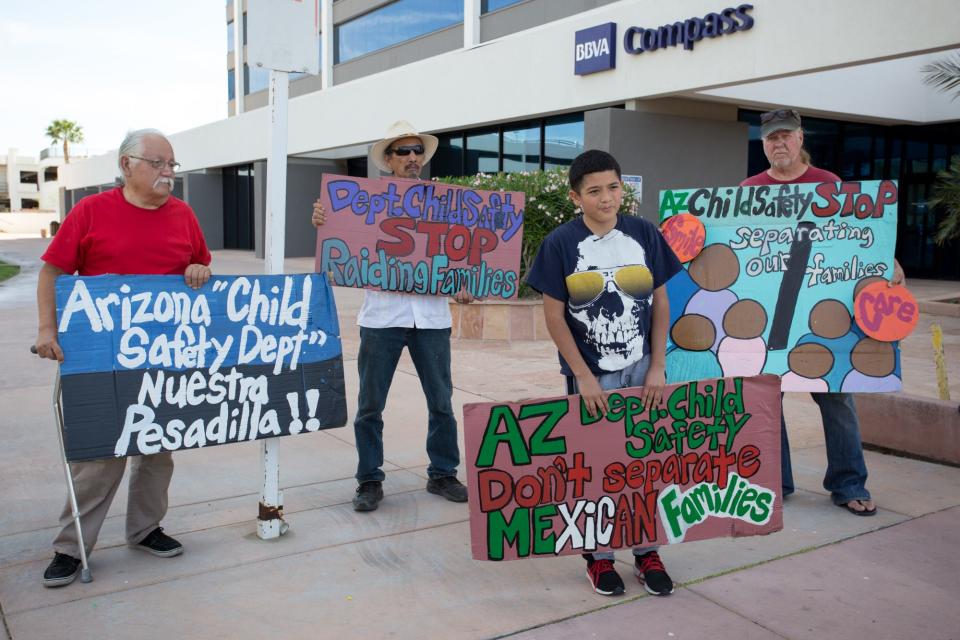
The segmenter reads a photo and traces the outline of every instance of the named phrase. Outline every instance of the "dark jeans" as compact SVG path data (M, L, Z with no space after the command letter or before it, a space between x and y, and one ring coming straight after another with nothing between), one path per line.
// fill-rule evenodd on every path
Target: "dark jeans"
M427 472L430 478L456 475L459 458L456 421L452 406L452 387L450 367L450 329L387 328L379 329L361 327L358 363L360 383L357 414L354 422L355 436L359 459L356 477L358 482L384 481L383 462L383 423L382 414L400 355L406 345L415 366L426 399L429 415L426 447L430 462Z
M828 464L822 486L831 493L834 504L844 504L853 500L868 500L872 497L865 486L868 475L863 454L858 418L853 397L850 393L811 393L811 397L819 406L822 419ZM782 415L781 424L781 458L783 495L786 496L794 492L794 486L788 438L785 422Z

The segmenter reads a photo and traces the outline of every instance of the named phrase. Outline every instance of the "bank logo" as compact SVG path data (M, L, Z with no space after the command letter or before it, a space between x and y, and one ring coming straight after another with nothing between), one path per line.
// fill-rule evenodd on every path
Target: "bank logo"
M575 75L585 75L615 68L616 64L616 23L611 22L575 32Z

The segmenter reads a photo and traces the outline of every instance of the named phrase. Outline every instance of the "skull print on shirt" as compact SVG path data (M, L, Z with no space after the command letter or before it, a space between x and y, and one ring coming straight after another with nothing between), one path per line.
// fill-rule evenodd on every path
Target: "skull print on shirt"
M566 283L569 296L567 302L568 311L574 322L579 324L587 346L597 354L599 368L608 371L618 371L641 359L644 354L646 337L649 332L653 286L653 277L647 265L645 252L641 244L615 228L601 237L591 235L578 244L578 257L575 272L566 277Z

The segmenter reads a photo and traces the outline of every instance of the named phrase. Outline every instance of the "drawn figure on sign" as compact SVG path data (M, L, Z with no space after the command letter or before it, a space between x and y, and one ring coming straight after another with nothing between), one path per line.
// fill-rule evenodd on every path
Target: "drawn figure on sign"
M739 260L733 250L725 244L716 243L707 246L690 263L688 271L691 279L702 289L691 296L684 310L684 314L698 315L708 318L714 326L714 341L709 348L715 352L720 342L726 334L723 328L723 318L727 311L738 299L737 295L729 289L737 280L740 272Z
M716 334L714 322L710 318L697 314L684 314L671 328L671 339L675 346L666 356L667 370L667 379L670 384L686 381L720 377L724 375L716 354L711 350Z
M64 356L58 344L55 293L56 278L65 273L92 276L107 274L181 274L191 288L200 288L209 280L211 256L193 209L172 195L178 167L170 142L158 130L146 129L129 133L117 150L122 186L82 199L71 211L45 253L37 287L39 326L36 348L39 356L62 361ZM167 493L174 466L170 452L130 458L129 492L126 513L126 541L131 547L162 557L178 556L183 550L181 543L164 533L159 524L167 512ZM86 552L92 550L128 463L126 456L109 459L71 463ZM43 575L44 587L60 587L73 582L80 570L80 551L69 502L60 516L60 530L54 542L55 556Z
M812 342L804 344L798 344L788 353L788 365L789 369L782 377L784 381L789 381L793 387L797 387L813 392L828 392L829 386L824 377L828 374L834 363L833 353L826 346Z
M863 337L854 347L850 357L853 368L844 379L842 385L843 391L852 388L860 390L867 389L874 391L898 391L901 387L901 380L895 373L897 366L897 353L892 343L879 341L868 337Z
M763 335L767 325L767 313L759 302L749 299L742 299L730 306L723 318L723 326L726 336L720 341L717 351L717 358L723 370L723 376L753 376L761 373L766 362L767 350Z

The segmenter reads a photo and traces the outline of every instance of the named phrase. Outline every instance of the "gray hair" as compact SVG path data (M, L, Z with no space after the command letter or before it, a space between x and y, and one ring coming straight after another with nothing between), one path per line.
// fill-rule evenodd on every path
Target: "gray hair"
M159 130L151 128L146 128L128 132L122 142L118 150L118 156L117 160L121 173L120 179L123 183L122 162L124 156L138 155L143 153L142 148L143 139L148 136L157 136L167 140L166 136Z

